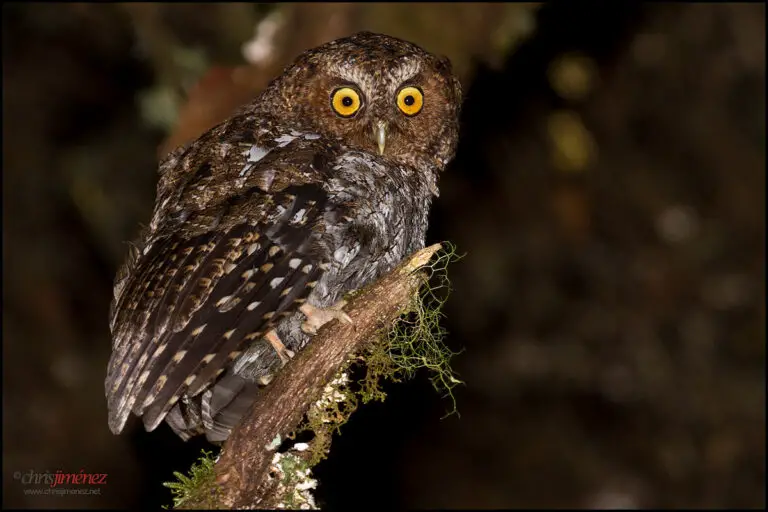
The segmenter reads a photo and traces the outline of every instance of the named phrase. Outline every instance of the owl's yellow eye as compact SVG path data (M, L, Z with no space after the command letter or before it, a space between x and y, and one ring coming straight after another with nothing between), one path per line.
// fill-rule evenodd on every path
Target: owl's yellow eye
M353 89L349 87L342 87L333 91L331 98L332 109L339 115L343 117L351 117L360 109L361 103L360 95Z
M423 106L423 94L420 89L410 86L401 89L397 96L397 106L406 116L413 116L419 113Z

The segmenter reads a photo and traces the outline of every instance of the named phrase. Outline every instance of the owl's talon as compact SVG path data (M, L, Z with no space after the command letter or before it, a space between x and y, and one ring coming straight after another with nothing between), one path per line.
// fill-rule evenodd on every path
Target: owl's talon
M268 332L264 337L276 351L283 365L285 365L289 360L295 356L295 353L289 349L286 348L282 342L277 334L277 332L273 329Z
M341 300L336 304L328 308L319 308L308 303L303 304L299 309L308 319L302 323L301 327L302 331L308 334L315 335L320 328L327 323L335 319L348 324L354 324L353 320L342 309L346 304L346 300Z
M273 380L274 376L274 374L269 374L258 377L256 380L257 383L262 386L267 386Z

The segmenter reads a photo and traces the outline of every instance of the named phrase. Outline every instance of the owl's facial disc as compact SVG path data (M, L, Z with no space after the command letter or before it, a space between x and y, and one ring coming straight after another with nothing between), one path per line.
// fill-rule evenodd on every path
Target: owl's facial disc
M363 34L335 41L302 54L286 72L269 87L261 101L269 113L346 147L412 167L425 168L442 167L453 157L458 135L458 117L461 100L461 90L447 59L435 56L413 44L383 35Z

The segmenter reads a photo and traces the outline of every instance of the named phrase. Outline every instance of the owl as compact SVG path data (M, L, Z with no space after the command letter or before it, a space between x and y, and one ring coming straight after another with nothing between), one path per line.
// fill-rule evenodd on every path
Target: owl
M452 158L457 144L461 89L447 59L434 56L414 44L388 36L365 32L334 41L303 53L255 99L195 141L170 153L160 164L156 201L151 221L142 232L116 276L110 314L112 349L105 382L110 428L116 435L123 430L131 412L142 418L146 430L152 431L164 420L183 440L204 433L211 442L222 442L276 374L311 338L318 328L332 320L351 321L343 311L343 297L389 272L406 256L424 246L428 213L441 171Z

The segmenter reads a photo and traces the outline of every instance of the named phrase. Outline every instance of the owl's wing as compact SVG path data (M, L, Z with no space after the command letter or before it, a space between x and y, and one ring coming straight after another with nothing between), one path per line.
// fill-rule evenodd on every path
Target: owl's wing
M193 396L205 390L246 347L258 341L279 319L294 313L323 273L327 257L317 235L322 229L322 218L327 209L327 195L318 183L306 183L268 192L257 186L240 191L224 206L218 205L215 213L203 210L190 215L175 230L135 254L135 268L125 280L114 308L113 325L113 351L105 383L111 431L121 432L131 411L142 417L147 430L154 430L181 396ZM304 158L316 161L310 151ZM198 228L207 223L212 227L207 230Z

